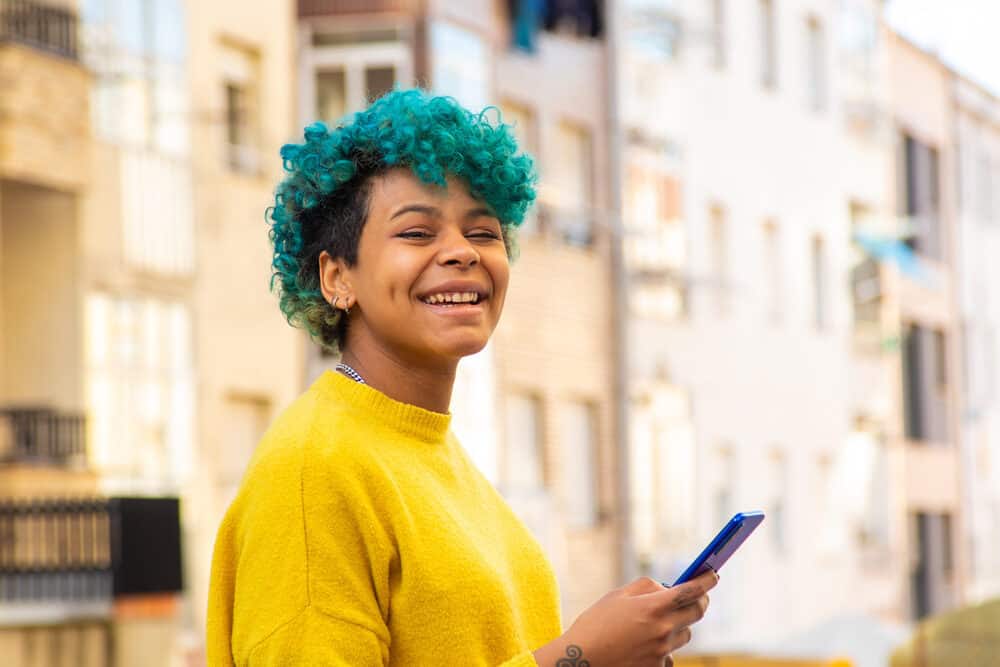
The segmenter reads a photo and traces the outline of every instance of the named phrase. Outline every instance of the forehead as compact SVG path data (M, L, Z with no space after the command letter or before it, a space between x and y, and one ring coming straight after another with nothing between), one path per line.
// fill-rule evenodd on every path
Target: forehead
M447 176L447 187L443 188L435 184L422 182L409 168L395 168L375 178L372 185L370 206L373 211L378 208L391 208L399 204L412 202L418 200L441 206L452 205L469 205L477 203L476 199L472 196L465 181L452 176Z

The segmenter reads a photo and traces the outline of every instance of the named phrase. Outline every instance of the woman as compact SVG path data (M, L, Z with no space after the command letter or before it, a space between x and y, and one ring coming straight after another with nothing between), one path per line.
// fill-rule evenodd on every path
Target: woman
M320 123L306 128L305 143L281 149L287 176L278 188L271 218L274 281L288 322L305 327L319 343L342 354L342 363L320 378L275 421L256 450L238 494L219 529L212 565L208 626L208 656L210 665L370 665L641 666L670 664L669 654L690 640L690 626L704 614L714 573L671 590L645 577L606 595L562 633L556 579L539 545L469 459L450 431L448 410L458 361L484 348L500 317L508 283L511 236L534 198L532 161L519 154L508 128L462 109L453 100L413 90L392 92L332 132Z

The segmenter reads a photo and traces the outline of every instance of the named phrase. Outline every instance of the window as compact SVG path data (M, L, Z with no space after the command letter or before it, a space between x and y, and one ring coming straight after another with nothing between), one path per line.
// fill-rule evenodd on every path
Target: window
M255 173L259 170L259 88L259 60L255 52L233 44L223 43L220 64L222 72L223 99L225 131L226 163L234 172Z
M774 89L777 85L777 33L776 18L774 6L774 0L758 0L760 41L760 83L766 89Z
M592 220L594 180L593 175L593 147L590 133L587 129L567 121L561 121L555 126L553 154L560 158L546 162L546 172L542 174L544 189L547 195L546 203L551 206L551 223L554 231L570 244L584 246L591 244L593 239L593 224Z
M131 484L133 479L157 484L178 483L191 468L193 453L190 448L194 438L194 384L190 313L184 305L167 301L121 297L95 293L87 296L85 310L87 379L86 396L91 435L91 463L113 483Z
M904 133L902 137L903 146L902 191L900 200L903 205L903 213L908 219L910 230L906 243L915 251L935 259L941 258L942 254L940 231L939 162L938 153L936 149Z
M715 306L717 314L722 315L728 314L730 308L729 259L726 216L725 211L720 207L716 206L711 208L709 218L709 266L711 278L715 294Z
M823 331L828 327L827 278L827 262L825 246L823 239L819 237L815 237L812 242L811 255L812 260L813 314L814 326L819 331Z
M596 417L594 406L588 402L570 401L562 406L560 428L561 458L566 463L564 485L566 492L565 502L568 526L575 528L587 528L596 525L598 518L597 452Z
M808 103L811 109L818 111L826 107L827 98L826 69L825 52L825 38L822 25L814 16L807 20L807 43L806 64L808 71Z
M345 70L339 69L321 70L316 73L316 94L317 108L316 112L319 119L329 123L334 123L344 117L348 112L349 107L348 102Z
M783 295L783 271L780 241L777 224L770 220L763 225L763 270L765 298L766 319L772 323L779 323L782 317Z
M175 275L190 275L194 272L195 254L194 216L192 212L192 172L185 163L152 151L123 150L119 170L121 182L120 197L125 257L130 266L143 270Z
M774 450L771 455L770 460L772 491L771 509L770 513L771 529L770 533L775 547L778 551L785 551L787 547L787 505L789 498L789 465L785 454L779 450Z
M949 433L948 418L949 405L948 388L947 337L943 331L930 329L918 325L910 324L904 328L903 345L904 420L906 437L915 441L945 442Z
M675 321L685 316L688 310L688 292L685 271L687 267L687 233L681 210L681 185L677 178L651 163L636 160L629 165L625 182L624 211L626 234L624 245L625 258L630 274L630 306L637 315Z
M536 169L538 165L538 157L537 148L538 144L536 114L529 106L508 100L501 103L502 115L504 123L511 126L521 152L530 153L536 160ZM539 231L539 227L537 207L533 206L528 211L524 221L517 231L520 236L527 236L535 234Z
M716 69L723 69L726 65L726 0L712 0L712 19L714 28L713 45L713 64Z
M433 90L437 93L452 96L468 108L481 109L490 103L490 56L487 42L483 35L454 23L438 20L430 24L431 81Z
M534 492L544 488L542 401L538 397L526 394L513 394L508 396L505 408L507 445L506 449L505 486L512 492Z
M118 0L82 0L80 4L82 28L80 33L82 57L94 75L92 119L96 135L105 140L117 144L179 156L186 156L190 149L190 109L186 71L187 39L183 4L177 0L158 0L154 2L122 2Z
M234 496L247 465L256 447L267 428L270 415L270 403L266 398L256 396L230 395L225 401L224 408L226 415L226 428L219 441L220 449L215 458L219 465L218 480L222 486L227 498Z

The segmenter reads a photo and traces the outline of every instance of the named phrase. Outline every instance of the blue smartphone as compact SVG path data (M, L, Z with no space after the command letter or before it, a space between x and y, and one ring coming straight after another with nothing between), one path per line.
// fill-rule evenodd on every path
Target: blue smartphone
M677 586L697 577L708 570L718 571L738 549L763 520L765 516L761 511L736 513L701 553L677 579L672 586Z

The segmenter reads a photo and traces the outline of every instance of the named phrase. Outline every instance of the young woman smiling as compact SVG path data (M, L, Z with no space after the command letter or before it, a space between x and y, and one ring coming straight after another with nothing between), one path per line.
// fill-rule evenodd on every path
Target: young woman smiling
M607 594L563 632L555 574L538 544L468 457L450 431L449 405L459 359L484 348L500 317L508 284L511 236L534 198L532 161L518 150L507 127L461 108L454 100L410 90L390 93L334 131L319 123L306 128L305 143L281 149L287 173L270 212L274 279L284 316L343 357L335 372L327 372L280 415L259 444L241 486L217 533L210 585L207 646L209 665L465 665L520 667L644 667L671 664L670 653L690 640L690 626L703 616L717 578L713 573L672 589L644 577Z

